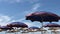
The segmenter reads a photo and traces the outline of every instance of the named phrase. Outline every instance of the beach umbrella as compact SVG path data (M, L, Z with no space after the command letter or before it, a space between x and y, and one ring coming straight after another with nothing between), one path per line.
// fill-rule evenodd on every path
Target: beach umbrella
M1 26L0 29L3 31L11 30L14 29L6 26L5 26ZM6 32L4 33L6 34Z
M53 23L49 23L43 26L45 27L49 27L51 29L55 29L55 30L59 28L60 26L59 24Z
M29 27L30 30L30 28L33 29L39 29L39 27L31 26L33 27Z
M55 34L56 34L56 30L59 29L60 25L55 23L49 23L43 26L44 27L49 27L49 30L54 30Z
M50 12L46 12L40 11L41 12L36 12L29 14L26 16L26 20L36 21L43 22L49 22L47 21L51 22L55 21L55 22L59 21L60 17L59 16L55 14Z
M13 22L9 24L6 25L9 27L18 27L16 28L20 27L24 28L29 26L24 23L20 22Z
M59 16L55 14L50 12L40 11L41 12L36 12L26 15L26 20L31 20L33 22L34 21L38 21L42 23L42 26L43 26L43 23L41 22L51 22L49 23L54 22L58 22L60 19L60 17ZM43 27L42 27L42 28L43 28Z
M0 32L2 32L1 25L0 27Z
M39 27L32 26L32 27L27 28L31 31L32 30L38 31L39 29Z
M26 23L18 22L13 22L9 24L7 24L7 27L15 27L15 29L18 28L28 28L28 25L24 24Z
M28 30L29 32L34 34L35 31L36 33L39 29L39 27L33 26L31 27L29 27Z
M49 24L45 24L44 27L60 27L60 25L55 23L47 23Z
M4 31L14 29L6 26L1 26L0 29L2 29Z

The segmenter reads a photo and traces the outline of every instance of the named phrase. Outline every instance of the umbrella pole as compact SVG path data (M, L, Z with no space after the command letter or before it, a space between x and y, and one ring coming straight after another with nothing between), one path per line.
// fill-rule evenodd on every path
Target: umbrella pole
M16 29L17 31L16 33L18 34L18 28Z
M13 30L16 30L16 26L15 29ZM16 34L16 32L14 33Z
M42 18L41 22L42 26L41 27L43 30L43 19L41 15L41 20ZM41 34L43 34L43 31L41 31Z
M56 30L54 30L55 34L57 34Z
M51 20L50 23L52 23ZM51 33L52 34L52 30Z
M8 34L6 32L5 30L5 34Z
M53 33L51 30L51 34Z
M32 33L34 34L34 32Z
M42 27L41 27L43 30L43 23L41 21ZM41 31L41 34L43 34L43 31Z
M50 23L52 23L51 20Z

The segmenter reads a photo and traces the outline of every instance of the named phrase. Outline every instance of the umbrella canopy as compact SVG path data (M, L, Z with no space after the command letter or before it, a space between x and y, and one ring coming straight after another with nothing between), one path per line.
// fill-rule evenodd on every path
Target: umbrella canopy
M39 29L39 27L38 27L32 26L34 27L29 27L29 29Z
M24 28L29 26L24 23L20 22L13 22L11 23L6 25L9 27L21 27Z
M55 30L53 31L60 29L60 25L55 23L49 23L43 26L44 27L49 27L48 30Z
M43 26L45 27L60 27L60 25L55 23L49 23L45 25Z
M6 26L0 26L0 29L5 30L9 30L14 29Z
M54 21L58 21L60 18L59 16L53 13L49 12L39 11L41 12L36 12L29 14L26 16L26 20L37 21L44 22L42 21L46 22L49 21L50 22Z

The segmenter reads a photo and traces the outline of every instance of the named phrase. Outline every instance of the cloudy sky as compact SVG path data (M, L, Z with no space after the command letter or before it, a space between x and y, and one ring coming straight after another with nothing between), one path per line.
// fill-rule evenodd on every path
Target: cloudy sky
M18 21L23 22L29 25L30 26L38 26L42 25L38 22L36 23L37 22L32 22L28 20L25 20L25 16L30 13L37 11L46 11L54 13L60 16L60 0L0 0L0 23L1 25L5 25L12 22ZM58 22L55 23L59 23L60 21Z

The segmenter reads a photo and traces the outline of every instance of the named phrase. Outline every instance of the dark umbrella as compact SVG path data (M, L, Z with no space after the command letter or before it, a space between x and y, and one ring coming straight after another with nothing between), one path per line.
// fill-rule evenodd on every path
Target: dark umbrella
M19 22L13 22L9 24L6 26L11 27L22 27L23 28L28 27L25 23Z
M0 29L2 29L4 31L14 29L6 26L1 26Z
M55 22L59 20L60 18L59 16L53 13L49 12L45 12L41 11L43 12L35 12L30 14L26 16L26 20L36 21L43 22L49 22L47 21L51 22L55 21Z
M5 26L1 26L0 29L2 29L2 31L5 31L13 29L14 28L12 28Z
M55 23L49 23L43 26L44 27L49 27L51 29L56 29L54 30L58 29L54 27L60 27L60 25Z
M0 32L2 32L1 25L0 26Z
M43 26L45 27L60 27L60 25L55 23L49 23L45 25Z
M8 23L7 27L15 27L20 28L19 27L23 28L27 28L29 26L24 23L20 22L13 22L9 24ZM16 29L17 28L15 28L15 29Z
M39 11L41 12L36 12L29 14L26 16L26 20L31 20L33 22L34 21L38 21L42 23L42 26L43 26L43 23L41 22L51 22L49 23L54 22L58 22L60 18L59 16L53 13L49 12ZM42 27L42 28L43 28L43 27Z
M54 30L55 33L56 34L55 30L56 30L58 29L55 27L60 27L60 25L55 23L49 23L43 26L45 27L49 27L50 29L48 30Z

